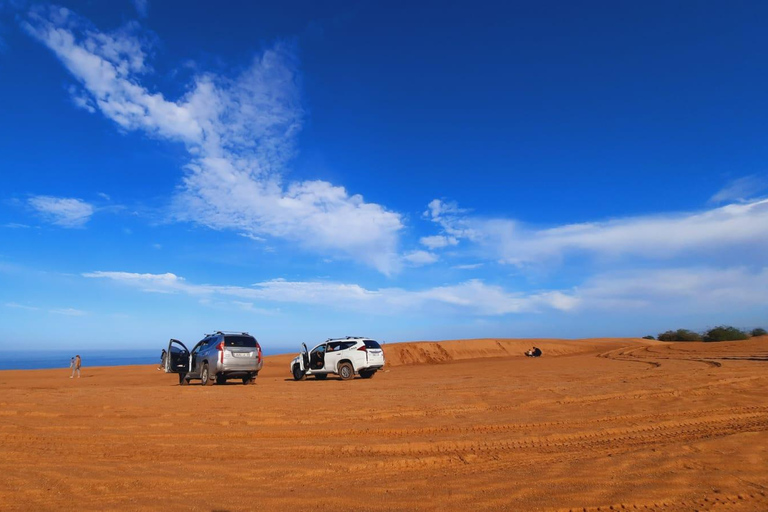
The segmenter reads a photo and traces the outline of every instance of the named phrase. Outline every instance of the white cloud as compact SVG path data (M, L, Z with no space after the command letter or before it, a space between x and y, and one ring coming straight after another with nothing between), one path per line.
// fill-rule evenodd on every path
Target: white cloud
M133 0L133 3L139 16L143 17L147 17L148 13L148 0Z
M719 203L739 201L744 201L755 196L768 188L768 177L757 175L750 175L733 180L722 189L712 196L709 201L713 203Z
M425 251L420 250L416 250L406 254L403 256L403 260L414 266L421 266L434 263L439 259L437 255L433 253Z
M469 270L476 269L481 267L485 264L481 263L476 263L474 264L462 264L453 266L454 269Z
M88 312L72 308L61 308L59 309L53 309L49 311L52 313L67 316L86 316Z
M30 228L30 226L25 224L17 223L8 223L3 225L4 228L13 229L26 229Z
M279 310L260 308L256 307L253 303L249 302L237 301L232 301L232 304L236 306L240 309L244 311L261 315L271 316L279 313Z
M742 266L729 268L702 267L622 271L606 273L591 278L576 290L575 294L581 307L588 309L604 309L616 311L639 310L653 310L658 312L691 313L723 313L746 307L768 307L768 268L750 269Z
M413 291L396 288L384 288L377 290L369 290L355 284L324 282L290 281L278 279L257 283L250 287L192 284L172 273L160 274L145 274L99 271L83 274L83 277L108 279L149 292L182 293L197 297L213 297L218 296L233 297L250 301L279 302L314 305L339 309L381 314L405 313L417 311L459 311L463 313L481 316L492 316L554 309L564 311L570 310L578 306L578 299L560 291L547 291L528 294L509 292L498 286L486 284L479 280L471 280L458 284Z
M34 196L28 199L28 204L43 216L47 220L52 223L59 226L69 228L74 228L83 227L94 213L94 209L92 205L79 199L71 198L60 198L49 196Z
M296 139L303 121L296 57L290 45L280 43L258 55L244 72L233 78L206 73L196 76L187 93L175 102L141 85L142 77L152 72L146 62L149 44L136 23L111 33L100 33L86 21L64 8L39 8L32 9L23 25L27 32L50 48L82 87L72 96L84 109L91 105L125 130L140 130L151 136L183 143L189 152L189 161L180 191L174 200L174 212L177 219L195 222L216 229L231 229L252 237L271 236L291 240L307 250L363 262L386 274L396 272L400 264L398 249L399 233L403 226L401 216L377 204L365 202L362 196L348 193L345 188L322 181L284 182L283 175L295 151Z
M432 201L429 213L432 220L441 226L442 230L452 236L468 239L482 248L484 254L503 263L520 265L561 258L568 254L581 253L596 256L621 257L641 257L651 259L667 259L682 255L690 257L694 252L707 258L716 253L733 253L744 248L768 248L768 200L764 199L745 203L731 204L701 212L633 217L600 222L569 224L547 229L535 229L510 219L486 219L465 215L455 208L445 208L439 200Z
M5 307L34 311L38 310L39 308L37 307L20 304L14 302L10 302L8 303L4 303Z
M432 250L449 246L454 246L458 244L458 240L454 237L439 235L430 236L420 238L420 243L425 246Z
M395 288L367 289L356 284L329 282L289 281L278 279L253 284L249 287L193 284L174 274L143 274L123 272L95 272L84 274L84 277L106 279L147 292L178 293L208 300L231 300L241 307L254 308L259 312L271 311L255 304L289 303L327 307L335 309L385 315L416 313L433 315L458 313L483 317L523 313L607 311L617 315L643 313L689 315L708 313L723 315L753 307L763 308L768 306L768 267L752 268L740 266L728 268L701 267L619 271L604 273L588 279L581 285L573 289L515 293L476 279L456 284L417 290Z

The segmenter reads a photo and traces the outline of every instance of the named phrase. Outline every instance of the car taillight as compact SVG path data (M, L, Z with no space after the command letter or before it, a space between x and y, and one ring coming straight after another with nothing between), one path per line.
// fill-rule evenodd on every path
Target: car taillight
M261 363L262 359L262 350L260 346L261 345L257 345L257 354L258 362Z
M362 346L357 349L358 351L362 351L367 352L367 347L364 345Z
M220 362L223 363L224 353L225 343L223 340L217 345L216 349L219 351L220 351Z

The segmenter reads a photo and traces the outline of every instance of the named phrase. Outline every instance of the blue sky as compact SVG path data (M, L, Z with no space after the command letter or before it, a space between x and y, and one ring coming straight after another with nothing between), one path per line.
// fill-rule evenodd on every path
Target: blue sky
M768 127L767 5L761 3L627 2L283 2L266 5L141 0L49 3L0 0L0 318L5 330L2 346L38 345L53 348L156 347L172 336L189 342L214 329L249 330L273 353L334 335L364 335L387 341L473 337L555 337L638 336L678 327L700 329L723 323L752 327L768 324Z

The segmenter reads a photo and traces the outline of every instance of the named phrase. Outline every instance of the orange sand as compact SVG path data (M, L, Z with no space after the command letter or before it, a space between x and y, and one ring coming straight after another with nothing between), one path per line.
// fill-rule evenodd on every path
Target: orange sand
M146 366L83 369L83 379L68 379L69 370L0 371L0 509L5 510L385 510L545 510L768 511L768 337L729 343L664 343L624 339L588 340L473 340L385 345L389 366L370 380L291 381L287 356L268 357L255 386L178 387L176 377ZM541 359L520 357L534 343L545 351Z

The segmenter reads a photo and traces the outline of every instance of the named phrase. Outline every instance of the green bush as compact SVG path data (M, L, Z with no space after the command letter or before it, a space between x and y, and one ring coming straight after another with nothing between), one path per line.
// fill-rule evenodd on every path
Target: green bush
M698 333L685 329L679 329L675 331L667 331L658 335L657 339L660 341L701 341L702 337Z
M704 337L704 341L709 342L744 340L749 338L749 336L746 332L731 326L718 326L707 331Z
M754 337L757 336L763 336L767 334L768 334L768 332L763 328L756 328L751 331L750 335Z
M646 335L648 336L644 336L643 339L651 340L655 340L656 339L655 337L651 335Z

